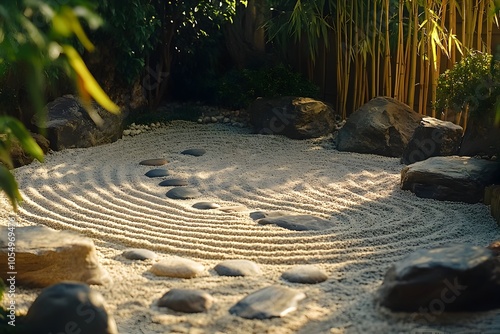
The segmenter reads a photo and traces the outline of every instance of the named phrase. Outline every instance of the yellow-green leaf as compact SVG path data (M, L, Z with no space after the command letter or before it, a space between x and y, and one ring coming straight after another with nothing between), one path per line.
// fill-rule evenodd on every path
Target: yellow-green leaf
M43 162L44 157L44 153L40 147L30 134L29 132L21 122L13 118L8 117L7 123L7 127L11 130L12 134L17 138L20 144L24 151L32 156L41 162Z
M120 108L113 102L111 100L99 85L88 69L76 50L72 46L68 45L63 45L63 50L66 55L71 66L77 74L81 79L83 83L83 87L90 96L99 104L105 109L110 112L116 114L120 113Z
M8 169L4 166L0 164L0 190L4 191L11 202L11 203L15 211L17 208L17 204L22 201L22 197L19 191L17 182L14 177Z

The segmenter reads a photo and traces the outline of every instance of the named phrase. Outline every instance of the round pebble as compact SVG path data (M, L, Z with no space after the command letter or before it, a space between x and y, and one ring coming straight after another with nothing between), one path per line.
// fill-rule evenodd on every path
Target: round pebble
M157 254L152 251L145 249L128 249L124 251L122 255L127 259L132 260L146 260L150 259L153 260L157 258Z
M193 208L201 210L207 210L220 208L220 205L217 204L212 202L199 202L192 205Z
M198 276L202 274L205 269L203 265L197 262L185 258L177 257L170 257L156 263L151 267L150 272L158 276L161 276L177 278L193 278Z
M187 180L185 179L168 179L159 183L159 186L186 186L189 184Z
M166 164L169 162L165 159L160 158L156 159L150 159L144 160L139 163L140 165L151 166L161 166Z
M194 156L198 157L203 155L207 152L206 151L205 149L188 149L183 151L182 150L181 154Z
M212 307L213 303L213 297L209 294L201 290L189 289L171 289L161 297L161 298L158 302L158 306L162 307L166 307L178 312L190 313L194 313L205 312Z
M145 176L152 178L160 177L164 177L169 175L168 171L165 169L154 169L152 170L151 170L146 173L145 172Z
M223 262L216 265L214 269L219 275L224 276L254 276L259 275L262 273L260 268L255 262L247 260L228 260Z
M314 284L326 281L328 277L322 270L317 267L313 265L302 265L291 268L287 271L283 273L281 277L285 280L292 283Z
M170 190L166 193L166 196L172 199L184 199L182 200L189 199L193 199L201 196L201 194L197 189L189 187L177 187Z

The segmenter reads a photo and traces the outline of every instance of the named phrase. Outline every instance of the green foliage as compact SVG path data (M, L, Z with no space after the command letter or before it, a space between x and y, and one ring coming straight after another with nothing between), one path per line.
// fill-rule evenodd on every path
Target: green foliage
M436 110L441 111L448 109L458 112L465 110L468 106L471 117L480 117L484 115L489 115L497 103L497 99L500 95L500 62L493 59L492 55L487 54L476 51L466 56L451 69L440 75L437 88Z
M300 74L283 65L279 65L274 67L255 70L249 69L230 71L223 77L218 87L217 94L217 102L222 105L228 107L246 107L258 97L297 96L317 98L320 89L317 86L303 78Z
M105 22L104 28L94 35L96 42L104 47L113 47L116 56L115 61L120 75L130 84L136 79L145 66L146 58L155 47L159 41L158 34L158 29L161 24L160 17L154 5L155 1L145 0L105 0L99 2L97 10Z

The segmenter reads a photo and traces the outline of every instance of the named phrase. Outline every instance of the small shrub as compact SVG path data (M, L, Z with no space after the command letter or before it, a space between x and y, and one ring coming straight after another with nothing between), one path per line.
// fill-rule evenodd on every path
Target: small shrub
M255 70L249 69L229 71L220 81L216 94L217 103L226 107L245 107L258 97L297 96L317 98L320 89L317 86L305 79L298 73L283 65L279 65L274 67Z
M436 106L436 111L443 111L447 108L457 112L463 111L468 106L471 117L484 117L491 114L497 102L497 97L500 96L500 62L493 59L493 55L474 51L460 61L451 69L441 74L438 80Z

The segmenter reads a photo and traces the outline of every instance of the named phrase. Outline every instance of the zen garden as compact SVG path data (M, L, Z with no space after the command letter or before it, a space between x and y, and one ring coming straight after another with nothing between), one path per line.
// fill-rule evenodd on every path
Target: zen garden
M201 1L119 0L3 0L0 9L0 334L150 334L431 333L500 333L500 1L494 0L205 0Z

